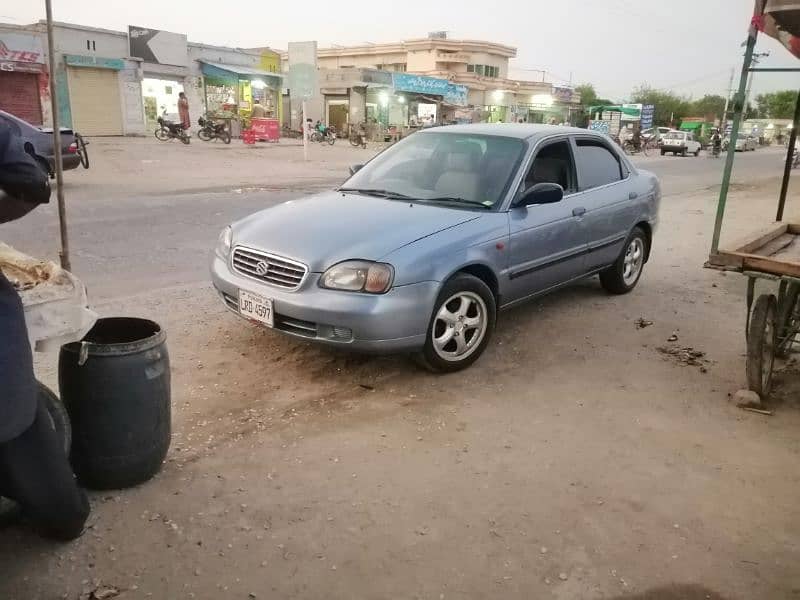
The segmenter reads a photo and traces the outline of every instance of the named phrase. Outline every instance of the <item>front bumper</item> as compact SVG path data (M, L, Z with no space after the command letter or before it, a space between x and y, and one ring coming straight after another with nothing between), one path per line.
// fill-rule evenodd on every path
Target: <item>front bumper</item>
M292 336L354 350L372 353L394 353L420 350L424 346L427 327L439 289L439 282L427 282L397 287L382 295L376 295L329 290L318 287L320 273L309 273L299 289L291 292L250 278L233 271L226 262L214 253L211 266L211 278L226 307L238 315L238 293L241 288L273 299L275 329Z

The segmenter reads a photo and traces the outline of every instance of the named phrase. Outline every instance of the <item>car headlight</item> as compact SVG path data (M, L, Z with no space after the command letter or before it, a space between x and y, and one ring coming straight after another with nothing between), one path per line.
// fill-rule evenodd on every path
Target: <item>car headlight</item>
M216 249L219 256L226 259L230 254L232 242L232 228L229 226L223 229L219 236Z
M328 269L323 275L320 281L320 286L328 289L371 293L380 294L387 292L392 286L394 275L394 269L390 264L356 260L341 262Z

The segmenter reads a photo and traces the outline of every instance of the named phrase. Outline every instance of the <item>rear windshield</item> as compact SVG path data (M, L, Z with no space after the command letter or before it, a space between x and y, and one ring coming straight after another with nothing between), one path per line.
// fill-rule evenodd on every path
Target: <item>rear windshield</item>
M668 139L683 139L685 134L680 132L668 132L664 137Z

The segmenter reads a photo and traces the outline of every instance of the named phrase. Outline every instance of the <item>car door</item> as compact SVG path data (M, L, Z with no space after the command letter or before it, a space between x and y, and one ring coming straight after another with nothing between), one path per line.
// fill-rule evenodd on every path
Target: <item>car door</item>
M636 205L637 196L628 165L606 141L596 136L576 136L573 141L578 183L578 197L581 205L585 207L584 225L587 233L587 252L585 266L586 272L592 272L613 263L619 255L636 217L637 210Z
M569 139L565 136L542 142L528 164L515 198L520 197L523 192L534 184L544 182L557 183L565 189L563 200L555 203L512 207L509 211L509 283L506 298L510 303L545 291L577 277L583 272L586 248L586 234L581 222L585 211L580 200L574 195L577 191L574 160Z

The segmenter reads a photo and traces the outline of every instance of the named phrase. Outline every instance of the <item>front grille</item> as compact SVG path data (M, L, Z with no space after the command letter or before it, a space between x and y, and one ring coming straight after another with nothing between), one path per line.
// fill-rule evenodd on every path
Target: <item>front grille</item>
M295 290L299 288L307 273L307 267L299 262L277 256L258 250L242 247L235 247L233 254L232 263L235 270L245 275L287 290Z

